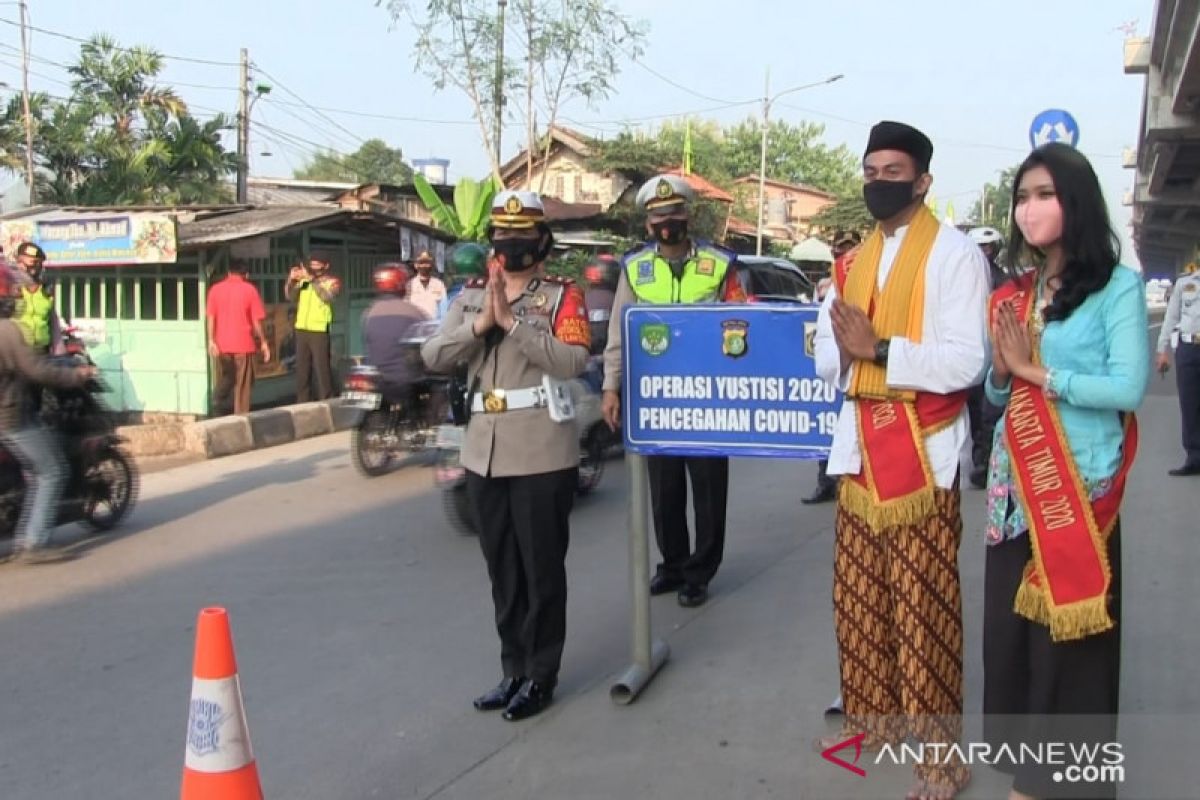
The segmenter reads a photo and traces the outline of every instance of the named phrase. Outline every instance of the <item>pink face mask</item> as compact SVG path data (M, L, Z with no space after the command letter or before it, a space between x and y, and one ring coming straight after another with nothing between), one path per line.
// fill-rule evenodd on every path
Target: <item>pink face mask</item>
M1036 248L1044 248L1061 240L1063 225L1062 209L1057 196L1043 197L1032 196L1016 207L1015 220L1026 242Z

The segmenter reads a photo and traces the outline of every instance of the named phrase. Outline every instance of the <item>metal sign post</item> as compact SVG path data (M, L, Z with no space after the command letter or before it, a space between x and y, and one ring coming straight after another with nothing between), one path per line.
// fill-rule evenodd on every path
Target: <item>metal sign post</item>
M618 704L627 705L633 701L666 661L669 655L669 646L662 639L652 639L649 583L650 575L649 535L647 521L649 517L649 495L646 456L631 452L627 457L630 487L629 542L629 558L631 589L631 643L632 663L610 690L610 697Z
M813 356L817 308L810 306L756 304L748 305L713 305L631 306L624 311L623 362L624 366L623 433L630 479L629 553L632 663L609 691L614 702L625 705L634 701L668 658L669 645L652 637L650 608L649 485L646 458L650 455L734 456L817 458L826 456L840 402L834 389L816 377Z

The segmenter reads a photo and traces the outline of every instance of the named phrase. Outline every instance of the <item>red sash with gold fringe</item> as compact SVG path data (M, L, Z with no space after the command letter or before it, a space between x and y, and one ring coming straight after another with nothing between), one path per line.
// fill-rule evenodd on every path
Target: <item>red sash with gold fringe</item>
M1114 624L1108 613L1107 594L1111 580L1106 542L1115 524L1129 471L1137 451L1138 431L1134 414L1126 415L1122 460L1110 491L1092 503L1069 447L1057 407L1041 388L1014 376L1003 429L1019 499L1027 520L1033 553L1015 598L1014 611L1024 617L1049 627L1053 641L1075 640L1111 629ZM1011 299L1019 319L1028 326L1035 300L1034 277L1031 273L993 293L989 316L993 323L1000 304ZM1040 340L1034 338L1034 360L1039 363Z

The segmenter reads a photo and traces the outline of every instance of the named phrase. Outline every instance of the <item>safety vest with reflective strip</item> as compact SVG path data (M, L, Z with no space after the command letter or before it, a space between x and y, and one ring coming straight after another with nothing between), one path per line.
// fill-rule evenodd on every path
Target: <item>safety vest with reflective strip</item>
M625 256L625 271L629 284L639 302L657 304L681 303L686 304L715 302L721 299L721 291L729 268L735 257L733 253L706 243L697 243L683 270L680 278L676 278L668 261L660 255L653 244Z
M20 327L28 344L37 348L47 348L50 344L50 316L54 306L53 299L40 288L34 289L22 287L22 300L16 321Z

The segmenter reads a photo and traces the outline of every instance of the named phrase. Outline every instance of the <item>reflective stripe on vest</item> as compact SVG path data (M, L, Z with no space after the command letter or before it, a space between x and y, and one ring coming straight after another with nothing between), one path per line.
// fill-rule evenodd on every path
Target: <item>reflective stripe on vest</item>
M16 321L21 329L28 344L34 347L44 348L50 346L50 316L54 306L53 299L40 289L31 290L22 286L22 300Z
M626 276L635 295L640 302L658 304L682 303L686 304L712 302L720 300L720 294L731 260L720 252L701 246L686 263L681 280L676 281L669 263L654 250L648 250L632 256L626 265Z
M333 316L332 308L330 304L322 300L310 284L301 289L295 324L295 330L314 332L327 332Z

